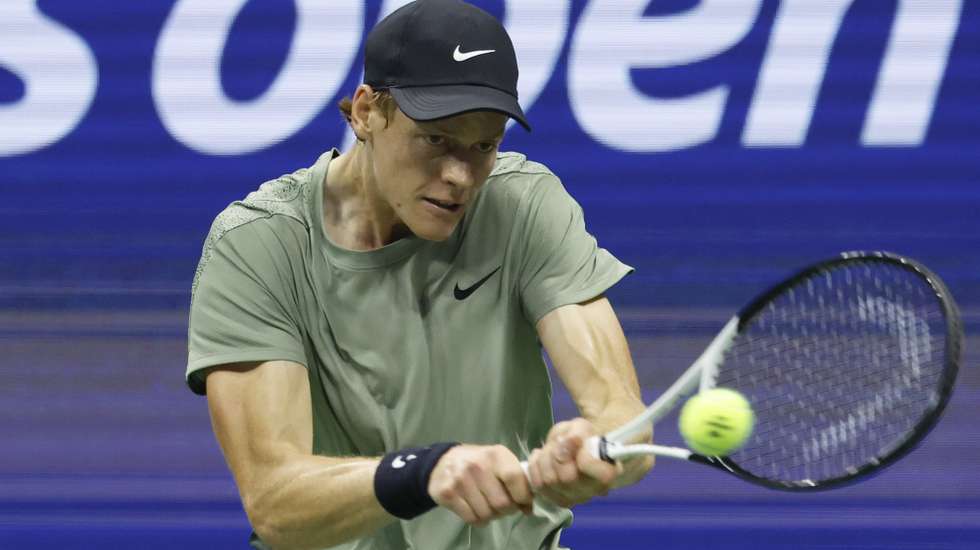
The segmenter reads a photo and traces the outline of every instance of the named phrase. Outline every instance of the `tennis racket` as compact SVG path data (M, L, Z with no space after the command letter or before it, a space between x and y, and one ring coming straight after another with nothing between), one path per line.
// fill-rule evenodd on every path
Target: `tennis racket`
M717 468L752 483L779 490L808 491L834 488L869 477L910 452L937 423L950 397L958 369L962 331L957 307L942 281L924 266L908 258L881 252L850 252L805 268L759 295L732 318L685 373L640 415L616 430L588 442L595 456L611 462L633 456L650 454L687 460ZM683 448L626 442L670 412L684 396L716 387L732 388L747 397L756 415L755 430L744 446L728 456L704 456Z

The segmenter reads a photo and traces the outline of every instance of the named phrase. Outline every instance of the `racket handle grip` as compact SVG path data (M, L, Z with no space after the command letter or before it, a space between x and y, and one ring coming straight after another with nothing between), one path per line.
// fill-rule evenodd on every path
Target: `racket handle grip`
M610 457L608 453L608 447L609 443L605 436L593 436L586 441L586 444L590 452L593 456L611 464L615 464L616 460Z
M586 441L586 445L590 452L593 456L611 464L615 464L616 460L610 457L607 451L609 444L605 436L593 436ZM528 463L526 460L519 463L527 479L530 480L529 469Z

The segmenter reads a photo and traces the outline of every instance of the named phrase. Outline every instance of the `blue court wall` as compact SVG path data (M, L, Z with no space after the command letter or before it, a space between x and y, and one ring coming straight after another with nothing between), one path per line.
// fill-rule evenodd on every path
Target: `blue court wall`
M475 1L504 20L515 41L522 67L521 96L535 131L511 127L503 144L551 167L585 208L589 226L603 245L639 270L615 292L617 299L648 306L737 305L761 286L802 263L849 249L883 248L917 257L941 273L963 303L980 301L980 108L980 9L976 2L863 0L824 2L757 0L681 0L597 2L547 0ZM197 0L132 2L42 0L3 3L0 16L0 307L55 307L184 308L200 247L214 214L264 180L312 163L319 153L348 139L334 104L358 84L364 34L378 19L401 3L373 1Z

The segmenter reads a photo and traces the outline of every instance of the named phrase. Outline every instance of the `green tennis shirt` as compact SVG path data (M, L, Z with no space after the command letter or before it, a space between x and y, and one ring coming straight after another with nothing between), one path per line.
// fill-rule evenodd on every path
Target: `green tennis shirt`
M438 243L410 236L373 251L351 251L333 243L322 228L323 183L335 150L322 155L313 166L262 184L259 189L226 209L214 220L193 282L186 381L195 393L205 393L204 375L208 367L244 361L289 360L306 366L311 387L314 453L331 456L377 456L401 448L451 440L475 444L504 444L521 458L543 442L553 423L550 382L534 324L552 309L597 297L632 270L599 246L586 229L581 208L546 167L513 153L499 153L494 169L450 238ZM415 519L391 524L370 536L338 547L350 549L538 549L551 534L571 521L571 512L538 499L533 518L516 514L477 529L469 527L446 509L438 508Z

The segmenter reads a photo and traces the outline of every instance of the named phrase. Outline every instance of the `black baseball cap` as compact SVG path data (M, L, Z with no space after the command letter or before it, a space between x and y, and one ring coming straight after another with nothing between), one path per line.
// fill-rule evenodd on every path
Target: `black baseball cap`
M397 10L377 24L367 37L365 48L365 83L376 89L389 89L402 112L416 121L430 121L473 111L492 110L508 115L530 131L530 126L519 104L517 91L518 67L514 47L503 25L493 16L479 8L458 0L417 0Z

